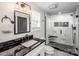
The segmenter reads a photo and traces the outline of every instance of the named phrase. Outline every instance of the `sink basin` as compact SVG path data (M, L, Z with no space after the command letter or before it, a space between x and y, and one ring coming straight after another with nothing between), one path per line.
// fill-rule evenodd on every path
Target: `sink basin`
M37 43L38 41L31 39L33 40L30 40L24 43L22 43L23 46L28 47L29 47Z

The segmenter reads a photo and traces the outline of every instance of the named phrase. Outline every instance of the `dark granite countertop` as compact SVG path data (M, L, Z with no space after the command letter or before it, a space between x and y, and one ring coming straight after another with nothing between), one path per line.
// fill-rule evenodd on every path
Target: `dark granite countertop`
M22 45L21 45L21 43L18 43L18 40L16 40L17 42L16 42L14 40L10 42L10 44L9 43L7 43L8 45L7 46L4 46L5 44L3 44L1 43L2 45L0 46L0 52L2 53L2 52L9 50L9 49L12 49L15 48L14 51L12 54L9 54L9 55L14 56L15 55L16 56L17 55L17 56L23 56L31 51L41 44L46 41L42 39L39 39L39 38L33 38L33 40L39 41L36 43L38 45L34 46L35 44L31 46L29 48ZM32 48L32 46L34 46L34 47ZM19 41L21 41L20 39ZM22 42L23 44L24 42ZM17 48L15 48L17 46ZM1 50L2 48L3 50ZM12 44L11 43L12 42ZM38 43L40 43L38 44ZM26 42L26 41L25 41ZM14 42L14 43L13 43ZM15 43L15 44L14 44ZM16 43L17 43L17 44ZM13 45L12 44L13 44Z
M21 45L22 47L24 47L23 49L21 48L21 49L20 48L18 52L16 52L16 56L23 56L25 55L37 47L41 44L46 41L45 40L39 39L38 38L34 38L34 40L39 41L31 46L30 47L25 47L25 46ZM35 47L34 45L36 45ZM38 44L39 43L39 44ZM34 47L33 46L34 46ZM32 48L33 47L33 48Z

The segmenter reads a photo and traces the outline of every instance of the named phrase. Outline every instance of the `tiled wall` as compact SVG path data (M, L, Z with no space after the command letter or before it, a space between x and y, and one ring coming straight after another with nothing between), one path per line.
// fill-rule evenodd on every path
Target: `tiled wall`
M59 43L70 45L73 45L72 32L72 31L73 17L69 14L71 13L67 13L67 14L56 15L52 15L51 18L51 20L48 20L48 29L49 27L48 32L48 36L53 35L58 36L58 38L53 41L55 41ZM69 22L69 26L67 27L56 27L54 26L54 22ZM62 34L60 34L60 30L62 30Z

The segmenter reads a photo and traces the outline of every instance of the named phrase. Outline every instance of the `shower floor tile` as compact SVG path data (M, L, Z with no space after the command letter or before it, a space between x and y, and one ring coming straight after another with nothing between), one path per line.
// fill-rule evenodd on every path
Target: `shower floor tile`
M60 51L56 49L54 49L54 55L52 56L74 56L74 55L61 51Z
M50 42L50 43L46 45L48 45L55 49L54 52L55 57L56 56L60 56L58 55L63 56L72 56L70 55L77 56L78 55L75 51L73 47L74 46L71 46L67 45L54 42Z

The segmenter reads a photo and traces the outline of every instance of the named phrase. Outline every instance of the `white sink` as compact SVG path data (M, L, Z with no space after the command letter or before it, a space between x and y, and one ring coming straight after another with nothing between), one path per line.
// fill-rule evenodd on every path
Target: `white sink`
M28 47L29 47L38 42L38 41L31 39L33 40L30 40L24 43L22 43L23 46Z

